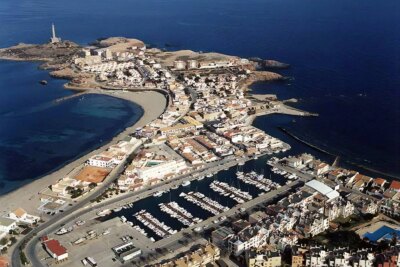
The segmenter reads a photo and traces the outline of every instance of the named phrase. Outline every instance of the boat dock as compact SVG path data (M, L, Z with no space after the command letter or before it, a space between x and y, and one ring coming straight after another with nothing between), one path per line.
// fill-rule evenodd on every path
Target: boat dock
M270 180L265 178L264 176L253 171L249 173L237 172L236 174L238 179L244 182L244 183L252 185L263 191L268 192L277 188L281 186L280 185Z
M236 188L237 187L230 186L226 183L217 181L213 181L210 185L210 188L221 195L226 196L231 198L240 204L252 199L252 196L248 193Z
M173 230L168 226L161 222L149 213L144 210L141 210L134 215L138 220L155 233L162 238L169 236L177 232L175 231L177 230Z
M217 215L221 213L222 212L229 210L229 208L224 206L223 206L217 202L205 196L201 193L197 192L190 192L186 194L186 193L183 192L179 195L184 198L188 201L215 215Z
M159 205L162 211L166 212L168 214L173 218L177 219L182 223L187 226L191 226L197 223L203 221L200 219L195 217L185 209L179 206L178 203L174 202L169 202L171 203L160 203Z

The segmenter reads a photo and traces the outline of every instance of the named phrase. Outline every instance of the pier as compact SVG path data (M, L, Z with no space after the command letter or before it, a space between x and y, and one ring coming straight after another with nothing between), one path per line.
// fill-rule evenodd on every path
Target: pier
M194 204L215 215L230 209L227 207L223 206L217 202L205 196L201 193L197 192L192 192L186 193L188 194L182 192L180 195L188 201Z
M175 233L177 231L175 230L171 230L171 228L163 223L161 222L149 213L144 210L143 210L141 211L140 211L134 215L137 219L147 227L157 234L159 236L163 238Z
M242 191L223 182L215 181L214 181L210 184L210 188L221 195L230 197L234 200L239 203L243 203L248 200L252 200L252 196L249 193Z
M240 204L226 211L219 213L214 216L207 219L202 222L187 228L171 236L167 239L163 239L153 243L149 245L154 248L161 247L167 247L176 242L185 236L185 234L190 233L195 229L207 229L211 227L214 227L222 223L221 218L228 217L228 218L240 214L242 209L249 210L249 209L258 205L272 200L285 194L291 190L301 185L301 181L294 181L287 185L281 187L276 190L267 193L262 195L242 204Z
M174 218L178 219L181 223L187 226L190 226L195 224L201 221L202 220L198 218L194 218L187 210L182 207L181 207L175 202L171 202L169 203L160 203L159 205L162 211L166 212L168 214L173 218Z
M279 187L280 187L280 185L268 179L264 178L264 176L256 173L255 171L248 173L237 172L237 178L247 184L253 185L254 186L263 191L268 192Z

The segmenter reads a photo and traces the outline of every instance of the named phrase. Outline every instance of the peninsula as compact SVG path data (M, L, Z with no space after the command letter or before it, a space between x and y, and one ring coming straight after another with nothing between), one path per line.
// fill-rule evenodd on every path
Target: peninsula
M217 53L201 53L188 50L168 51L147 47L143 41L121 37L115 37L98 40L86 47L57 38L53 24L51 42L40 45L21 44L0 50L0 59L42 61L41 68L50 70L53 77L66 79L65 88L78 91L74 95L55 100L59 102L87 94L105 94L135 102L144 108L143 117L104 146L50 174L0 198L2 216L0 220L0 238L16 233L19 238L8 244L12 266L30 265L35 267L44 265L75 266L86 265L119 266L131 262L137 266L178 266L187 259L202 260L201 265L220 260L222 249L237 260L252 249L267 245L278 249L296 245L298 241L320 234L359 212L376 215L380 207L376 196L362 190L374 188L374 192L397 194L399 185L380 178L373 178L323 162L309 154L275 157L290 150L289 144L251 125L255 117L278 113L299 116L319 116L313 113L296 109L286 104L297 100L280 100L274 95L252 95L248 86L257 81L278 81L286 79L281 74L260 69L290 67L276 61L253 60ZM267 159L269 177L254 170L245 172L241 166L257 158ZM395 222L384 217L387 227L397 227ZM219 172L228 174L230 181L221 180ZM194 251L187 251L189 246L199 248ZM200 193L202 186L208 189ZM206 242L212 236L212 243Z

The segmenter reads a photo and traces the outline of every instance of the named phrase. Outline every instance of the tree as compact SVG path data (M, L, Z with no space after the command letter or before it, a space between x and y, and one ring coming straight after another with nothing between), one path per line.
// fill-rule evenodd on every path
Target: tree
M29 264L29 262L24 252L22 250L20 253L20 259L22 264L25 265Z
M92 189L96 187L97 185L97 184L93 182L89 184L89 188Z
M10 239L10 241L13 245L14 244L18 241L17 240L13 235Z
M392 239L390 245L392 246L396 246L397 245L398 237L396 232L393 232Z
M18 232L12 229L10 231L9 229L9 234L12 235L17 235L18 233Z
M7 244L8 243L8 239L6 238L2 238L0 241L0 245L4 245L3 246Z

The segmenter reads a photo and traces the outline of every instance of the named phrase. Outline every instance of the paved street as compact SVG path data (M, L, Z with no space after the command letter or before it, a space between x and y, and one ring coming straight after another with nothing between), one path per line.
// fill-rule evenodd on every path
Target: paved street
M132 192L122 195L99 204L90 203L90 199L94 199L103 194L108 187L117 179L124 169L124 164L121 164L111 172L109 176L103 185L90 193L82 200L62 213L57 214L48 221L40 225L16 243L16 248L12 254L12 266L21 266L19 255L20 251L19 247L24 241L29 240L26 246L26 255L30 261L32 266L44 266L40 261L35 252L35 247L37 247L39 237L46 234L54 232L59 228L61 224L65 224L96 208L100 209L119 202L122 200L127 203L143 199L155 193L156 191L165 190L186 180L196 179L190 174L179 176L171 181L166 181L137 192ZM224 158L221 161L210 163L202 170L195 171L200 175L204 175L207 173L214 172L237 165L239 162L230 158ZM240 160L250 160L250 158L245 158L245 157Z
M38 236L54 232L59 228L61 224L67 224L85 214L90 214L94 215L97 211L107 208L111 209L141 200L153 195L157 191L165 191L176 185L180 185L183 181L196 179L198 176L216 172L229 168L238 164L239 162L232 158L225 158L220 161L207 164L202 170L198 170L192 173L179 176L171 180L164 181L161 183L136 192L129 192L104 201L100 203L90 203L90 199L93 199L102 194L105 190L119 175L123 170L123 164L114 170L105 184L98 190L94 192L69 210L63 214L59 214L40 226L26 237L32 236L34 232ZM138 233L135 236L135 242L137 246L142 248L146 251L155 251L156 248L165 247L175 244L179 240L183 238L184 233L191 233L195 227L209 228L216 225L213 221L217 220L223 216L230 217L240 213L240 208L248 209L273 199L278 196L287 192L300 184L300 180L304 182L314 178L312 175L306 174L292 168L279 164L275 164L276 167L294 173L300 177L300 179L287 185L283 186L276 190L269 192L243 204L237 205L231 209L216 216L211 217L197 225L184 229L170 237L154 242ZM35 250L38 246L38 238L33 238L26 246L27 257L31 260L33 266L43 266L37 256ZM20 266L18 248L14 252L13 263L16 261L14 266ZM243 157L241 161L251 160L251 158Z

